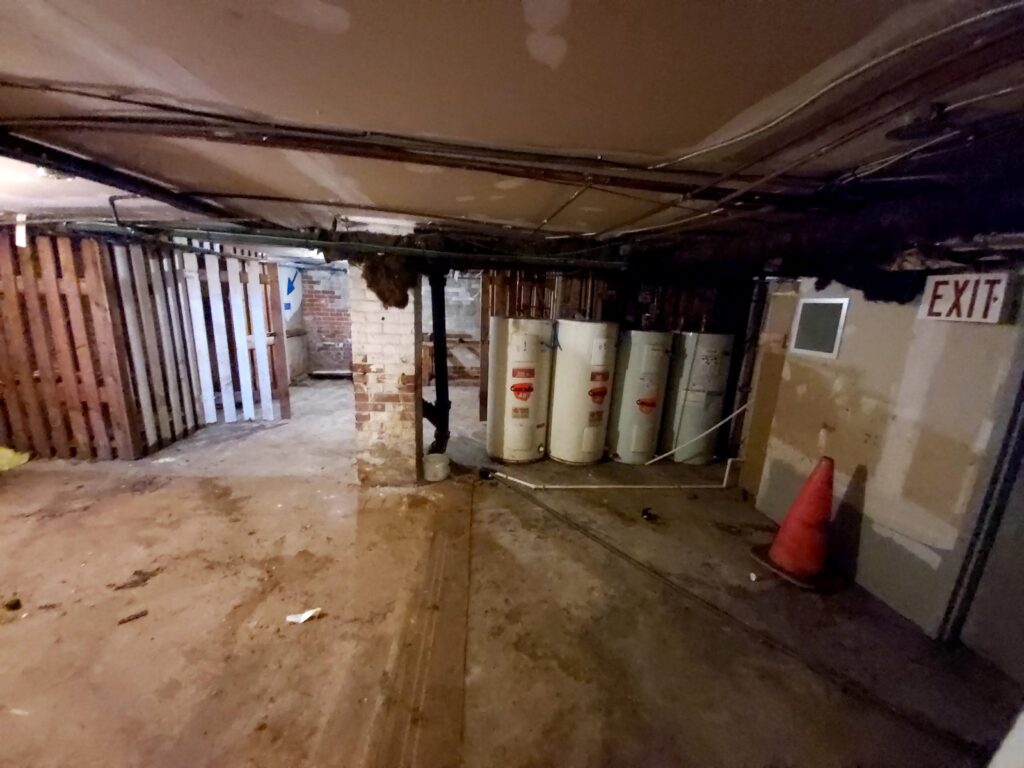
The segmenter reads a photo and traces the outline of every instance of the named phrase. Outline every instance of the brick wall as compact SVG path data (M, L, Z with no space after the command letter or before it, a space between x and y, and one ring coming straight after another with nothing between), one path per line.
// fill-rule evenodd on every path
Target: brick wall
M419 289L414 290L407 307L403 309L385 309L374 293L367 288L360 268L352 266L349 271L353 378L355 394L357 473L361 483L371 485L402 485L415 483L418 479L422 449L421 424L421 376L418 346L421 330Z
M347 269L304 269L302 273L303 307L303 320L307 333L308 369L313 370L352 370L352 331L350 307L349 275Z

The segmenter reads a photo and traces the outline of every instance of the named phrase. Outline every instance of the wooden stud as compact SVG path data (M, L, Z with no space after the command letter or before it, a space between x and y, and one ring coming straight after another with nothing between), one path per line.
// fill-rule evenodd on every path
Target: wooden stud
M11 429L7 420L4 389L5 374L6 368L6 343L3 337L2 329L0 332L0 364L0 446L10 447L13 445ZM0 232L0 237L5 236Z
M171 442L174 438L170 418L168 401L161 363L161 358L156 327L156 314L151 293L150 280L150 256L140 245L132 244L129 249L142 329L142 334L150 381L152 387L159 435L164 442Z
M88 419L92 429L92 436L96 456L101 459L111 459L112 455L109 433L102 411L98 382L93 362L89 338L83 312L82 297L76 268L72 242L66 236L57 239L61 270L61 279L66 295L68 312L79 374L80 392L87 407Z
M49 323L59 379L58 383L64 408L68 416L76 457L86 459L93 458L94 452L87 422L87 408L83 405L84 397L74 361L74 346L61 297L62 287L58 280L56 266L57 259L51 238L39 237L36 242L40 268L40 281L46 301Z
M495 289L495 301L493 309L493 314L501 317L509 317L508 284L507 271L498 271L494 279Z
M4 446L11 446L20 451L27 451L31 448L28 434L25 429L8 352L9 346L4 337L4 329L0 326L0 400L4 407L0 412L0 437ZM0 293L4 292L2 286L0 286Z
M236 258L226 258L226 267L228 276L230 304L234 336L234 342L239 378L239 386L243 407L243 417L247 420L255 420L255 411L252 382L252 374L248 342L248 322L246 316L246 304L240 278L240 261Z
M218 378L221 396L221 405L226 423L237 421L237 411L231 361L231 349L228 337L221 280L220 257L213 254L206 254L204 258L206 267L206 274L211 314L211 319L217 363Z
M190 312L192 333L202 405L201 413L205 424L217 423L217 412L202 292L199 277L198 261L195 253L185 252L183 258L185 287L188 294L188 304Z
M188 293L186 288L182 253L176 248L172 252L172 267L174 271L181 316L182 331L185 343L185 352L193 398L191 403L195 418L196 428L206 423L199 374L192 315Z
M10 441L18 451L28 452L32 447L27 419L23 414L18 389L16 364L13 354L14 349L23 345L23 339L17 335L14 325L6 320L6 309L10 300L16 302L18 297L12 279L9 286L6 280L0 280L0 306L4 320L0 325L0 378L2 385L0 392L4 400L9 417ZM7 265L7 269L13 274L13 253L9 230L0 230L0 261Z
M159 438L145 354L143 335L140 324L138 308L127 250L123 245L114 245L113 250L117 281L119 285L132 369L136 385L136 402L141 415L146 446L151 449L158 444Z
M283 420L291 418L290 397L290 380L287 357L287 337L283 306L280 289L278 264L267 264L268 286L268 312L270 329L273 339L271 360L280 415Z
M35 380L35 371L29 354L30 332L21 309L15 278L15 266L14 253L5 239L0 249L6 248L6 252L0 251L0 281L4 286L2 309L3 321L8 330L9 358L11 368L16 377L17 389L19 393L34 451L41 457L48 458L51 452L49 437L46 429L43 406L39 401Z
M183 420L185 433L190 433L196 429L195 406L195 397L192 389L184 337L176 273L173 266L173 249L161 250L160 261L165 287L171 338L175 364L176 378L181 391Z
M0 446L12 446L10 427L7 422L6 409L4 406L3 383L3 368L0 366ZM3 344L2 334L0 336L0 345Z
M168 401L171 414L171 421L174 439L184 436L184 423L182 415L181 394L175 363L174 348L170 320L167 303L167 292L165 284L162 263L162 255L158 252L149 252L149 264L153 290L153 298L161 351L161 357L167 388Z
M255 261L248 261L245 265L248 279L247 292L252 332L254 355L256 364L258 388L260 399L261 419L274 420L273 395L266 328L266 316L264 288L261 282L262 265Z
M122 322L110 259L105 247L89 238L81 243L95 341L104 384L104 390L119 459L135 459L142 455L142 437L128 369L128 354L122 331Z
M44 312L37 282L35 258L38 254L38 245L35 254L27 249L20 249L21 275L26 311L34 350L43 405L47 415L52 446L56 456L62 458L71 458L71 452L64 415L64 408L58 389L56 376L53 365L53 350L51 346L52 335L46 327Z

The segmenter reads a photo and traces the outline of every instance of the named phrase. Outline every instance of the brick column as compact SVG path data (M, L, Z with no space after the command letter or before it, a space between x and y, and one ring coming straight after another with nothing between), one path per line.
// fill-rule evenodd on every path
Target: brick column
M419 347L421 332L420 287L414 289L408 305L403 309L386 308L367 286L360 268L352 265L349 272L350 304L352 339L352 365L355 399L357 474L361 483L369 485L403 485L417 483L422 452L421 408L421 377Z

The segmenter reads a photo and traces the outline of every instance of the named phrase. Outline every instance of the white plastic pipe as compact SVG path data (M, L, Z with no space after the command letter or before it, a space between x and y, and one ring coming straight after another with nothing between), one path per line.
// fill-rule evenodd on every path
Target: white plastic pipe
M670 451L655 457L645 463L646 467L668 456L672 455L714 431L737 416L748 408L750 403L748 402L739 408L731 414L703 432L680 445L674 448Z
M719 484L559 484L533 483L507 474L499 471L490 471L490 476L502 479L533 490L624 490L628 489L641 490L673 490L696 489L725 489L728 485L732 467L734 462L743 462L743 457L728 458L723 479Z

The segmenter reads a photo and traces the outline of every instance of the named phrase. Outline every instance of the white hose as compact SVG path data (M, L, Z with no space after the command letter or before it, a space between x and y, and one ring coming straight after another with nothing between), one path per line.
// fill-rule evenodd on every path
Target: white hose
M750 403L748 402L736 410L731 414L703 432L680 445L665 453L655 457L645 463L646 467L664 458L673 454L699 440L717 429L726 423L730 421L749 407Z
M718 490L725 489L728 485L733 463L744 461L739 457L727 459L725 474L721 483L715 484L559 484L533 483L499 471L490 471L487 475L511 482L532 490L679 490L709 489Z

